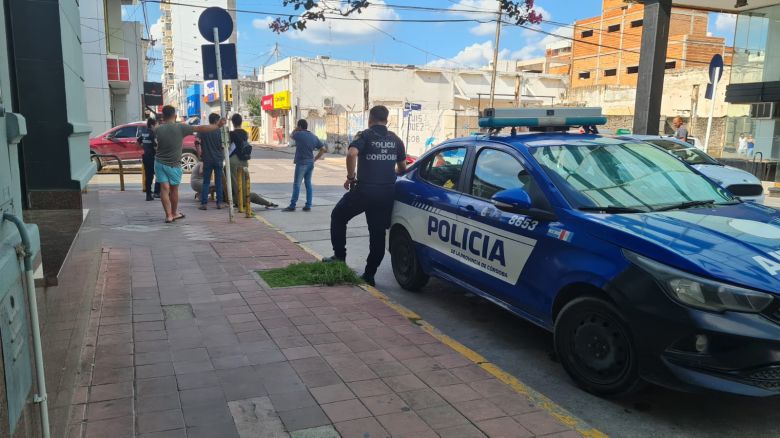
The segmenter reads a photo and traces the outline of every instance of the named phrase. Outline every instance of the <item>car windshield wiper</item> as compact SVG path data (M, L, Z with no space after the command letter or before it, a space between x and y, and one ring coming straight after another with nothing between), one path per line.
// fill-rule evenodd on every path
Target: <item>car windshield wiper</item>
M614 206L584 206L578 208L578 210L590 212L601 212L611 214L634 213L645 213L649 210L630 207Z
M680 209L685 209L702 206L712 205L716 204L714 200L700 200L698 201L689 201L671 205L657 208L656 207L655 211L666 211Z

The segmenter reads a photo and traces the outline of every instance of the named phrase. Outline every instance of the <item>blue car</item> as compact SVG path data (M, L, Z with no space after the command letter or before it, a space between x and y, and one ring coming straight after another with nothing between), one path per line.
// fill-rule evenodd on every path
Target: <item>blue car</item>
M572 379L585 390L605 397L633 393L647 382L682 390L714 390L753 396L777 395L780 386L780 211L740 200L658 146L636 140L566 132L569 126L602 124L605 120L584 109L521 110L488 110L479 123L493 134L451 140L432 148L398 179L389 239L393 272L398 283L407 290L420 290L432 276L454 283L554 333L556 355ZM499 135L500 128L519 126L547 132Z

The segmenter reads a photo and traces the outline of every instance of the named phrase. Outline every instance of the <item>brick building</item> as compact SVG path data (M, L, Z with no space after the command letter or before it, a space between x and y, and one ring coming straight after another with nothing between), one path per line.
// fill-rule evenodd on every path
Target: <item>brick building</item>
M576 21L570 51L564 47L548 48L546 55L557 74L569 74L572 88L601 85L636 86L639 67L639 56L643 26L644 5L618 0L603 0L601 15ZM724 38L708 36L708 12L673 7L670 27L666 69L677 70L707 66L712 56L717 53L723 55L726 64L730 66L732 49L726 47Z

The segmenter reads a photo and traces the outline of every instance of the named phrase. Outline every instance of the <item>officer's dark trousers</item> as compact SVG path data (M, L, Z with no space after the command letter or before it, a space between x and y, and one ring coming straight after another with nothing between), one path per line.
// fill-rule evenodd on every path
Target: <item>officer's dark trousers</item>
M365 212L370 236L369 241L369 253L366 265L365 272L371 275L375 274L384 256L385 248L385 234L390 222L390 218L394 201L394 185L371 186L367 185L360 185L344 195L334 208L331 215L331 239L335 257L346 258L346 238L347 224L353 217Z
M146 194L151 194L151 186L155 175L154 172L154 164L155 158L154 156L148 157L147 154L143 154L142 158L143 162L145 177L145 185L144 189ZM160 184L155 182L154 187L154 192L152 193L159 194L160 192Z

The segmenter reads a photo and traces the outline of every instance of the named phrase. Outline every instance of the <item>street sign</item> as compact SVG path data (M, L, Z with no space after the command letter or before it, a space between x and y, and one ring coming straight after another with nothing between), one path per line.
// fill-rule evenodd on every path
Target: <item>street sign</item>
M143 85L144 91L143 100L145 106L152 106L163 105L162 88L162 83L158 82L144 82Z
M233 29L233 21L230 15L225 9L218 7L209 7L202 12L198 21L198 28L202 36L208 41L215 43L226 41L232 35ZM215 41L214 36L214 28L218 28L219 41Z
M406 102L404 108L407 110L416 111L420 111L421 109L421 104Z
M721 79L723 73L724 61L720 54L715 54L712 58L709 65L709 73L710 83L713 84L717 82ZM714 77L717 75L717 78Z
M238 79L238 74L236 54L236 48L235 44L230 43L228 44L220 44L220 58L222 70L222 79ZM211 80L218 79L216 64L216 60L215 45L211 44L201 45L202 60L204 80Z

